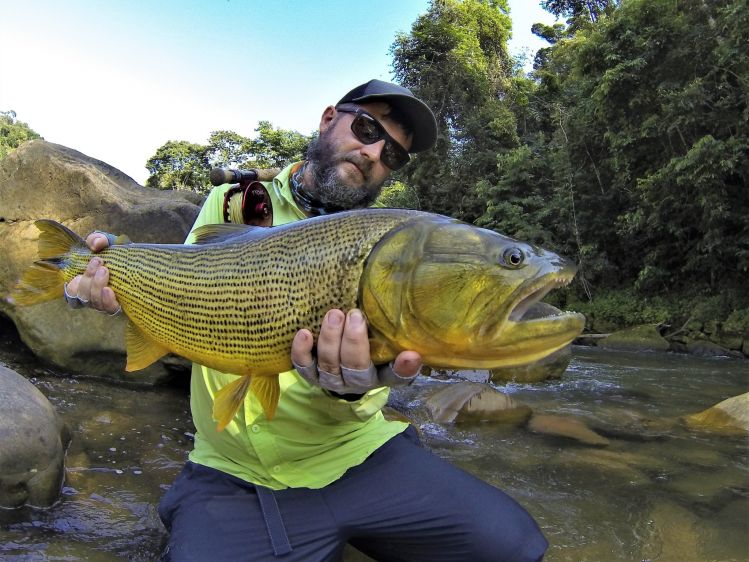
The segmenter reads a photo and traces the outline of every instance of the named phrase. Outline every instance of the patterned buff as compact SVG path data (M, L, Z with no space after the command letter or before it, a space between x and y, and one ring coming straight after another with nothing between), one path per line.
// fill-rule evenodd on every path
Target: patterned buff
M330 214L344 210L343 208L335 206L325 206L323 202L315 198L304 188L303 181L303 176L308 163L306 160L302 165L292 172L290 180L290 185L292 194L296 202L306 214L315 215L313 216Z

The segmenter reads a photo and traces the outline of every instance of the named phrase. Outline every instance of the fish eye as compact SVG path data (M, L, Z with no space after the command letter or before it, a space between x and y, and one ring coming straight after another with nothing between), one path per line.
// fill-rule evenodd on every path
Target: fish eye
M516 247L512 247L505 250L502 255L502 263L506 266L512 268L518 268L522 266L524 262L525 258L525 254L521 249Z

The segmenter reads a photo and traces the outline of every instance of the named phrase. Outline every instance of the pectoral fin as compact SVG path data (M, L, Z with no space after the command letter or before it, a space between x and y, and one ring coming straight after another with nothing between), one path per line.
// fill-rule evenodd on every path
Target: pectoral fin
M134 371L142 369L150 365L168 353L168 349L154 342L146 337L143 333L132 321L128 320L126 324L125 333L125 337L127 353L127 360L126 371Z

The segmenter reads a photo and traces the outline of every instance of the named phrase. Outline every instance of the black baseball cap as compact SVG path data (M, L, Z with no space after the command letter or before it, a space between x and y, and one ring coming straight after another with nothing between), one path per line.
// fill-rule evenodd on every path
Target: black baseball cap
M374 79L349 91L337 104L352 103L362 103L376 101L384 101L398 110L408 122L404 124L409 128L412 134L412 145L409 152L414 153L429 149L436 143L437 131L436 119L430 108L422 101L415 97L413 93L408 89L399 85Z

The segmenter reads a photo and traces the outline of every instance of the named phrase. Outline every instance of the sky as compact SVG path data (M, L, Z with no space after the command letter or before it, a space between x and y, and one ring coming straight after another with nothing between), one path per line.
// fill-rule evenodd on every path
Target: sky
M108 163L144 185L149 173L144 164L166 141L178 139L205 145L212 130L229 130L252 137L260 119L279 127L308 134L316 129L323 109L341 98L348 90L372 78L392 81L390 47L398 33L408 33L414 20L428 9L429 0L379 0L375 2L345 2L335 0L0 0L0 111L15 110L17 117L48 141L61 144ZM509 46L512 54L533 53L546 44L529 32L533 22L553 23L554 17L540 8L537 0L509 0L514 34Z

